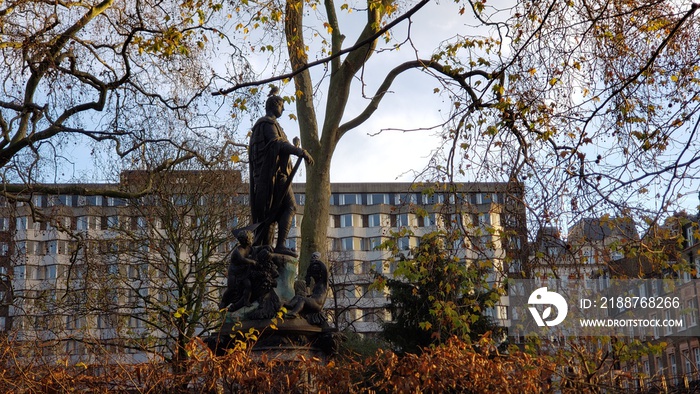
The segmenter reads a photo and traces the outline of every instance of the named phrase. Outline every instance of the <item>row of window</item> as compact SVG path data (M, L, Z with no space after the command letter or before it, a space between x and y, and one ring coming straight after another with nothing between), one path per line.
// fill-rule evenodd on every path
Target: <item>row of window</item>
M365 308L361 309L357 308L349 308L338 312L338 324L342 329L357 322L377 323L381 323L389 319L389 315L386 309L382 308Z
M62 206L67 207L119 207L129 205L130 199L103 196L61 195L36 195L31 197L31 204L37 208L42 208ZM168 201L176 206L199 205L213 204L217 206L224 204L227 206L234 204L247 204L247 196L238 196L233 198L224 195L206 196L205 197L185 194L175 194L168 197ZM159 196L147 196L139 199L138 203L144 205L163 205L163 199ZM23 206L27 203L19 202L15 206ZM5 203L0 206L8 206Z
M448 227L459 225L470 225L487 226L492 224L491 213L486 212L477 214L455 214L443 215L435 212L424 216L409 213L397 214L384 214L380 213L368 214L351 214L331 215L330 226L337 228L360 227L368 228L377 227L427 227L441 225ZM149 220L140 216L131 216L113 215L111 216L91 216L61 217L57 218L51 223L44 221L31 222L31 218L24 216L16 218L16 230L27 230L44 231L62 227L69 229L82 231L91 230L105 230L115 228L120 228L134 230L147 228ZM238 218L221 217L216 219L216 225L220 228L234 228L238 226L239 222ZM189 216L185 217L185 226L198 226L207 224L208 218L197 218ZM0 231L10 231L9 218L0 218ZM153 224L154 228L165 229L165 223L160 219L156 219ZM297 227L298 218L295 217L292 226ZM178 225L177 221L173 221L173 227Z
M410 192L408 193L332 193L330 200L330 205L374 205L385 204L389 205L420 204L426 205L447 203L474 204L504 203L504 194L492 192L460 193L430 193ZM58 206L74 207L93 206L107 206L112 207L125 206L129 204L129 199L103 196L63 195L35 195L31 197L32 205L40 208ZM247 204L247 195L242 195L232 198L225 195L205 197L197 197L196 202L191 195L183 194L175 194L169 197L171 203L180 206L196 204L201 205L213 202L217 204L223 202L241 204ZM157 196L147 196L140 199L140 203L148 205L156 205L160 203ZM301 193L296 195L297 202L300 206L305 204L305 195ZM18 202L17 206L24 206L25 202ZM7 201L3 200L2 206L7 206Z
M505 202L503 193L437 193L430 194L418 193L332 193L330 200L330 205L335 205L339 206L348 205L378 205L382 204L391 205L420 204L424 205L445 204L446 202L450 204L473 204L478 205L482 204L501 203ZM298 205L305 205L305 196L303 193L295 194L296 201Z
M382 260L370 261L354 261L344 261L336 263L333 268L335 275L374 274L372 273L389 274L393 273L396 267L396 263L391 263Z
M117 228L135 230L148 228L150 222L145 217L137 216L110 215L112 216L90 216L60 217L53 219L53 222L39 221L31 222L29 217L24 216L16 218L16 230L24 230L47 231L62 227L68 229L83 231L90 230L104 230ZM220 217L208 218L210 217L202 217L186 216L184 219L185 225L194 227L205 226L212 220L219 229L228 229L235 228L239 223L238 218ZM9 230L9 218L0 218L0 231L5 231ZM159 218L154 220L151 224L154 228L165 229L165 222ZM173 219L170 228L177 228L179 224L178 219Z
M677 359L676 352L671 352L666 355L667 366L664 366L662 357L658 356L654 358L645 359L642 364L643 372L646 376L663 375L669 375L673 379L670 383L674 385L681 383L675 381L676 377L683 375L697 375L700 371L700 348L696 347L690 349L683 349L680 354L681 362L679 363Z
M377 289L370 284L341 284L334 286L334 294L336 298L340 300L344 299L349 300L353 300L361 298L384 298L388 296L388 290L384 290L384 291Z
M333 238L329 240L332 250L337 251L371 251L380 250L381 245L391 238L379 236L364 238L360 237L350 236L351 237ZM498 249L498 245L491 234L486 233L481 235L471 236L455 240L450 249L461 249L472 248L478 251L484 252L488 250ZM413 236L402 236L395 240L395 246L398 250L407 251L414 247L418 246L420 238ZM296 239L290 238L291 241L296 245Z
M488 226L492 224L491 213L487 212L475 214L449 214L431 213L424 216L410 213L396 214L385 214L381 213L367 214L355 214L351 213L336 215L331 215L331 226L337 228L360 227L366 228L379 227L429 227L438 225L448 227L460 225Z
M64 195L34 195L31 199L31 203L34 207L39 208L59 206L73 207L92 206L106 206L110 207L127 206L128 200L121 198L98 196ZM18 201L17 206L24 206L26 203Z

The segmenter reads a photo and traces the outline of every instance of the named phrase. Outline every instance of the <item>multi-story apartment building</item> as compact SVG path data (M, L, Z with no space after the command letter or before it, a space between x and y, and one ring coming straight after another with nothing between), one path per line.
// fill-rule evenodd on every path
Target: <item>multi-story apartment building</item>
M419 242L422 235L432 231L453 229L465 233L452 246L466 264L487 260L493 262L494 271L490 280L498 281L510 270L519 270L524 257L522 245L526 245L525 212L522 186L505 183L463 183L455 185L452 190L444 186L420 185L405 183L335 183L331 185L330 218L327 233L334 294L327 302L327 308L333 310L339 329L349 328L361 333L371 334L381 331L381 323L391 318L384 308L388 295L372 289L376 273L391 277L394 267L389 261L389 252L378 247L393 236L399 248L406 253ZM502 324L507 325L508 301L504 296L500 306L486 312ZM296 223L303 221L305 184L296 184L295 190L299 207ZM293 227L288 241L292 247L299 241L299 229Z
M0 211L0 327L21 341L36 343L46 357L60 358L70 356L73 361L89 359L90 355L117 354L120 360L137 361L152 357L172 357L181 339L215 329L220 316L216 307L225 283L226 257L234 243L229 231L247 222L247 188L237 172L176 172L153 181L161 186L152 186L145 172L125 172L119 183L86 185L50 185L64 194L18 193L18 200L5 202ZM450 188L443 186L419 186L406 183L358 184L332 184L328 252L333 292L327 299L327 308L340 329L349 328L361 333L377 333L389 317L385 311L386 295L370 287L377 274L391 276L394 267L388 263L388 252L377 247L386 240L394 236L400 249L407 254L425 232L453 228L464 235L451 246L469 264L485 260L493 262L492 281L499 281L510 268L520 269L526 237L522 186L504 183L463 183ZM299 242L299 226L305 211L305 184L294 184L299 210L287 244L292 248ZM507 323L508 303L505 297L499 306L488 312L503 324Z
M219 288L225 283L226 256L231 247L230 230L236 217L241 217L241 203L238 199L242 185L238 172L179 172L150 180L142 171L122 173L121 182L112 184L69 185L49 185L52 190L61 190L61 194L20 191L14 201L5 201L0 209L2 264L4 293L1 322L11 338L19 343L30 344L28 357L45 357L47 361L62 360L90 362L92 356L108 354L116 361L142 361L149 357L174 357L185 339L214 326L218 319ZM42 184L33 190L43 190Z

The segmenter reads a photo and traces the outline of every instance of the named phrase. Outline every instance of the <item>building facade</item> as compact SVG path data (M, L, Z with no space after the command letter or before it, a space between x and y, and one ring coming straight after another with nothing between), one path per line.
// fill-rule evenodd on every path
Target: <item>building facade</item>
M17 200L4 202L0 212L0 328L15 339L36 344L43 357L89 362L91 357L106 354L127 362L176 356L173 352L184 339L215 329L220 317L217 305L225 285L226 258L234 244L229 230L247 223L247 186L237 173L176 172L156 181L158 188L150 186L148 174L139 171L124 173L119 183L86 185L49 185L65 193L19 193ZM494 265L489 281L499 282L512 267L521 267L526 236L522 187L505 183L465 183L449 188L439 185L419 185L404 183L332 183L327 253L333 288L326 305L332 324L364 334L375 335L390 317L385 310L388 295L371 286L378 274L392 276L394 267L389 261L389 252L381 248L382 243L393 238L401 252L408 255L423 234L437 230L458 230L462 236L451 246L467 265L487 261ZM287 242L292 249L300 243L299 228L305 212L305 184L295 184L298 211ZM487 312L504 326L508 319L508 300L504 297L500 305Z
M348 329L365 334L377 334L381 329L381 323L391 318L384 307L388 301L387 294L374 289L372 285L377 274L392 277L395 265L390 263L390 252L380 247L385 241L394 240L399 250L407 254L419 243L422 235L436 230L457 231L463 234L451 246L466 265L488 260L494 267L490 282L496 282L506 276L508 271L520 267L526 254L522 245L526 245L525 213L522 186L505 183L465 183L454 185L453 189L438 185L421 185L406 183L332 183L328 235L328 255L334 293L327 301L327 309L333 311L333 320L340 330ZM288 243L293 248L300 240L299 224L303 219L304 210L309 209L304 203L305 184L294 185L298 204L297 225L291 230ZM508 298L503 297L499 306L486 312L502 325L508 325Z

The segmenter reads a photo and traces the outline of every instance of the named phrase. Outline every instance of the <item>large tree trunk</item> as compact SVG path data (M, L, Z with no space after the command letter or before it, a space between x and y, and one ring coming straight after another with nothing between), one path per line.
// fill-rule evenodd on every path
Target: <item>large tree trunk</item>
M302 146L309 151L315 162L313 166L307 166L307 176L304 215L301 226L301 240L299 273L303 275L310 261L311 254L317 251L321 253L323 261L327 261L327 229L329 217L330 192L330 166L333 153L338 142L347 129L343 129L340 124L345 110L353 77L370 56L376 44L376 39L368 40L379 28L380 16L380 7L376 7L368 2L367 23L357 40L358 44L367 42L357 50L350 53L342 60L336 57L331 63L331 72L322 132L320 136L313 100L313 83L308 69L294 75L297 116L299 123ZM303 0L288 0L285 9L285 33L287 40L290 63L293 70L303 70L308 61L307 50L304 42L303 31ZM340 53L343 39L335 14L333 0L324 2L332 29L332 53Z
M326 237L329 217L329 203L331 194L330 185L330 172L331 152L326 152L314 157L316 165L308 167L307 172L306 192L305 201L304 214L301 226L301 251L299 272L303 275L307 268L310 260L311 254L316 251L321 253L323 262L327 261L326 259L328 246Z

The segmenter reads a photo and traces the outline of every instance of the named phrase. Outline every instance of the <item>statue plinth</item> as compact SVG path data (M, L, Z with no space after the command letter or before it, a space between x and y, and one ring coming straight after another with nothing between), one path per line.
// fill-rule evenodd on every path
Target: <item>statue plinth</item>
M226 312L221 329L206 340L212 350L221 355L227 349L235 346L238 341L246 341L253 330L257 339L253 346L253 352L264 353L271 357L293 360L299 355L323 358L337 351L337 332L329 327L322 309L328 289L328 269L319 259L313 259L306 274L305 281L297 280L298 270L298 259L288 255L267 252L257 256L259 265L267 260L276 267L274 281L270 282L271 276L266 276L270 285L267 292L253 291L255 301L242 307L237 304L236 309ZM286 306L286 313L281 307Z

